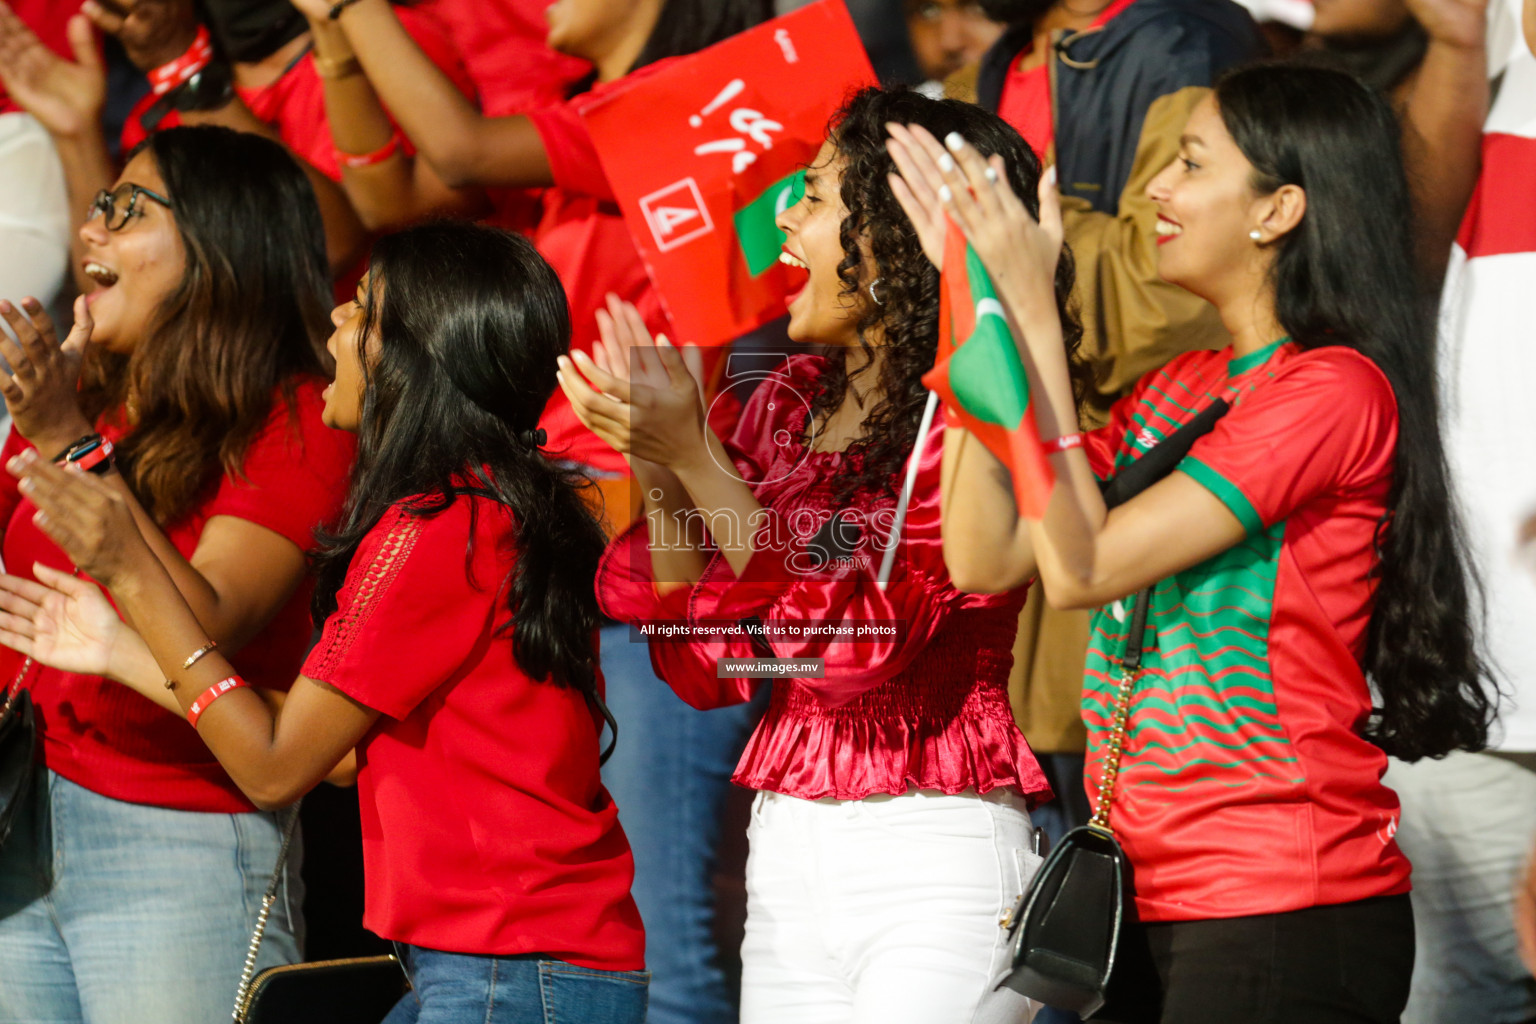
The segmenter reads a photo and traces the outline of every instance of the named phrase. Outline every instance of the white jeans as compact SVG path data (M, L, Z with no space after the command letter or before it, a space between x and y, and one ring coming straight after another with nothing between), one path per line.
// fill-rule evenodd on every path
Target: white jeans
M747 871L748 914L743 945L742 1024L998 1024L1027 1021L1034 1015L1030 1001L1009 990L993 991L1010 966L1005 933L1000 924L1041 862L1031 851L1031 826L1022 796L998 789L983 796L917 791L856 801L808 800L761 792L753 805Z

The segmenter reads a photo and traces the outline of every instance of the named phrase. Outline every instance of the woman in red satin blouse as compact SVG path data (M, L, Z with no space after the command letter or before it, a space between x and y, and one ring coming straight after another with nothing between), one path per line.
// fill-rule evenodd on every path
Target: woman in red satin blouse
M779 217L786 239L782 261L807 271L806 287L790 301L790 337L831 354L796 354L758 384L732 437L722 442L708 429L696 386L670 342L649 340L638 314L615 303L594 361L577 353L562 362L562 386L585 423L629 458L646 502L643 518L610 545L598 574L599 599L608 615L634 624L632 640L649 643L657 672L694 707L710 708L746 701L763 679L743 675L745 659L777 658L771 704L736 770L735 781L760 791L751 816L742 1021L961 1021L1024 1018L1022 996L992 991L1008 965L1002 918L1035 868L1028 811L1051 793L1010 711L1005 687L1023 588L991 596L960 594L945 571L939 527L942 430L933 431L922 458L889 585L875 580L927 394L919 378L934 362L938 330L937 272L925 260L890 188L885 123L915 121L942 135L955 130L1004 156L1022 194L1032 195L1040 164L1013 130L977 107L870 89L849 100L806 176L804 199Z

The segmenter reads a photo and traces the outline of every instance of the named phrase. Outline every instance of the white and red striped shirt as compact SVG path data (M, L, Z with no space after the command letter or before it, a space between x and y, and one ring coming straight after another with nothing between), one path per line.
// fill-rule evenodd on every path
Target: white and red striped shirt
M1528 406L1536 380L1536 143L1536 63L1522 21L1523 0L1497 0L1489 8L1489 72L1496 91L1482 139L1482 170L1452 255L1442 300L1440 364L1448 457L1487 602L1487 639L1496 670L1513 691L1515 701L1502 707L1502 749L1536 752L1536 579L1528 551L1522 556L1519 541L1520 526L1536 513L1536 444L1524 437L1530 423Z

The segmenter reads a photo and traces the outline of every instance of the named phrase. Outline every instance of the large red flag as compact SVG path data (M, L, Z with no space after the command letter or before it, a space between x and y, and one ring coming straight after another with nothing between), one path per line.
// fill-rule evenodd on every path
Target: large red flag
M850 91L876 82L843 0L821 0L681 60L584 108L582 113L636 243L682 342L719 345L785 312L788 272L776 261L784 239L772 220L796 200L804 186L798 171L811 161L823 142L828 120Z

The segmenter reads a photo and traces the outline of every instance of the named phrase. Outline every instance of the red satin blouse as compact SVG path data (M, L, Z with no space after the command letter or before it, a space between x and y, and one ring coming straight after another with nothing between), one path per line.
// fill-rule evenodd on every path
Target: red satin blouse
M730 660L764 656L825 659L825 678L776 679L769 708L747 747L733 779L740 785L805 798L861 799L876 793L900 794L913 787L953 793L1013 786L1034 806L1051 798L1050 790L1009 708L1006 685L1024 588L1001 595L964 595L952 586L943 562L939 522L942 429L935 428L923 458L891 581L883 591L875 581L895 509L891 497L840 510L833 506L832 482L856 467L856 455L810 452L801 441L809 401L826 360L795 355L756 389L726 447L765 511L742 528L754 530L756 552L739 578L716 552L695 584L657 595L644 517L615 539L606 552L598 576L598 598L608 616L632 623L631 642L649 642L653 666L684 700L702 710L747 701L761 680L727 677ZM827 544L828 522L839 510L848 520L843 543ZM756 643L740 626L743 620L761 622L766 636Z

